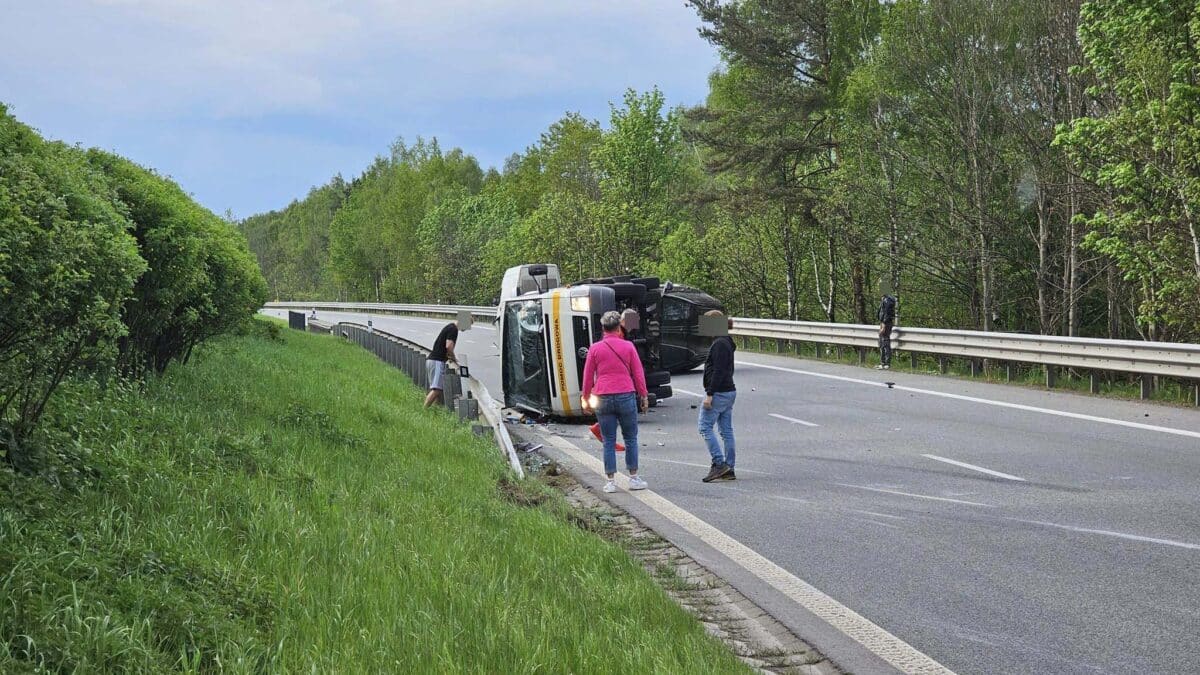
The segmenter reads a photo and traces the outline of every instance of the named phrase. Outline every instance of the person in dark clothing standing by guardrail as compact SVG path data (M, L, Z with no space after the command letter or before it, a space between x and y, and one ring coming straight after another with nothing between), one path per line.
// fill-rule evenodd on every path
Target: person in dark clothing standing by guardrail
M881 362L877 369L889 369L892 355L891 334L895 323L897 302L895 297L885 293L882 298L880 306L877 312L877 318L880 322L879 337L879 345Z
M736 480L734 469L736 448L733 427L733 409L736 398L736 388L733 381L735 344L728 334L715 337L709 350L703 374L703 383L706 395L699 414L698 425L699 434L705 442L712 461L710 472L701 480L707 483L716 480ZM705 317L724 317L723 313L718 310L710 310ZM724 451L712 430L716 424L724 447ZM733 319L727 319L727 328L733 328Z
M436 403L441 401L443 394L443 379L447 366L447 362L457 362L454 348L459 335L459 327L456 322L450 322L440 331L426 360L426 372L429 390L424 405L427 408Z

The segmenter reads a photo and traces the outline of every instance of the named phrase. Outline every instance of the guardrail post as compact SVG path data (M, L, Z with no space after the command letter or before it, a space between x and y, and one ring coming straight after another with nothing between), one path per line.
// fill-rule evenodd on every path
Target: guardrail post
M1200 382L1192 384L1192 397L1193 405L1200 407Z
M1089 371L1089 390L1091 394L1100 394L1099 377L1097 371Z
M443 401L447 408L452 411L455 410L455 400L461 394L460 379L458 374L447 371L443 376Z
M979 360L973 358L969 360L970 372L972 377L976 377L980 375L981 369Z
M1142 400L1146 400L1150 398L1154 390L1153 381L1153 376L1144 373L1140 378L1140 397Z
M1011 362L1005 362L1005 374L1006 382L1011 382L1013 378L1014 364Z
M1045 365L1045 380L1047 388L1054 388L1057 378L1057 371L1054 365Z
M477 399L471 397L469 391L467 396L458 399L455 405L456 412L460 421L471 420L477 419L479 415L478 403Z
M866 361L866 352L865 348L861 347L856 348L857 353L857 357L858 365L863 366Z
M776 339L776 353L780 354L784 353L784 339Z
M945 356L941 355L937 355L938 370L940 374L946 374L947 370L947 361Z
M813 344L814 350L814 357L818 359L823 357L823 344L818 342Z
M910 369L916 370L918 366L918 356L917 352L909 352L910 364Z

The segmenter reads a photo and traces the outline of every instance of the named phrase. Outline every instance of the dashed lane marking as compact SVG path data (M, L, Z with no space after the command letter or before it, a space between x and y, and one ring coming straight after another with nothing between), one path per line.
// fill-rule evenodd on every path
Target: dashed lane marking
M795 424L811 427L819 427L820 425L810 422L774 413L769 413L769 416Z
M923 454L922 456L933 460L972 470L997 477L1009 480L1023 482L1028 482L1024 478L974 465L930 454Z

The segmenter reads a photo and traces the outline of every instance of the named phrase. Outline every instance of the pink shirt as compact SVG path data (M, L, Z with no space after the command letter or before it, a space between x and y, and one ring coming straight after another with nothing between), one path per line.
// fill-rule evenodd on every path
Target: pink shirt
M647 389L643 368L634 345L618 333L605 333L603 339L589 347L583 374L582 396L628 393L635 391L641 397L647 396Z

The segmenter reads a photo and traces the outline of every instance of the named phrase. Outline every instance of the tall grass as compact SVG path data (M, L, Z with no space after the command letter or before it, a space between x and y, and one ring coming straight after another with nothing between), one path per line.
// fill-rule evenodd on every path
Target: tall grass
M713 672L741 670L741 664L655 586L646 573L620 549L568 524L555 499L535 508L514 505L496 489L505 469L497 451L443 411L422 410L422 394L398 373L358 348L332 338L288 332L275 340L247 336L218 339L141 390L122 384L71 383L58 394L38 444L51 455L50 469L35 478L0 473L0 672L48 671L411 672Z

